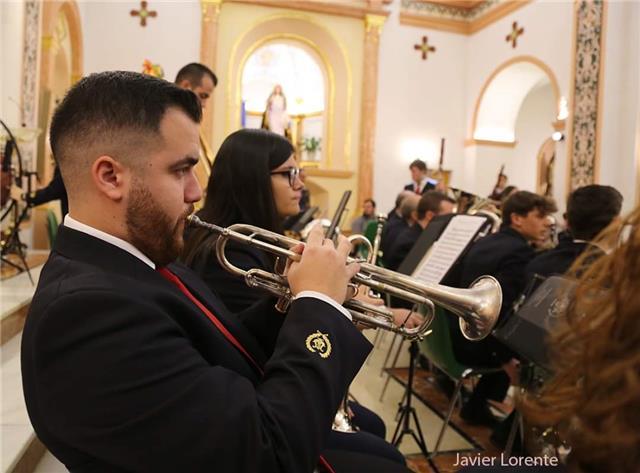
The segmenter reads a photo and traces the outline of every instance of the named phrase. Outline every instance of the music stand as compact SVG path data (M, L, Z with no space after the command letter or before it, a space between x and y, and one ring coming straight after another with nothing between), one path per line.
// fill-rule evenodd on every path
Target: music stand
M15 217L14 221L15 223L7 239L3 242L0 253L0 260L4 263L15 268L20 272L26 271L33 286L35 284L28 265L25 254L23 249L27 246L21 241L19 231L20 225L25 218L29 208L26 206L18 217L18 207L16 202L12 202L10 205L13 209ZM22 265L17 264L7 258L7 255L12 253L17 254Z
M0 252L0 261L16 269L20 272L26 271L33 286L35 284L28 265L24 251L26 245L21 241L19 232L21 223L25 220L28 214L29 206L25 205L20 213L17 200L12 200L5 212L1 216L0 221L4 221L6 217L13 215L13 226L6 240L2 241ZM22 159L18 143L12 132L4 122L0 119L0 124L7 134L8 138L8 142L12 142L21 164ZM20 164L17 176L14 178L17 184L23 176L28 177L27 182L27 195L32 193L30 176L37 173L34 172L25 172ZM7 255L12 253L17 254L22 265L17 264L7 258ZM10 166L10 160L11 152L9 155L4 157L3 167L3 171L7 171Z
M392 444L398 448L404 436L408 434L412 436L418 445L423 455L428 459L429 454L415 409L412 405L413 387L413 383L416 363L419 352L419 346L416 340L410 342L410 361L407 384L405 390L404 403L399 406L399 411L400 416L392 439ZM417 432L411 427L411 419L413 419Z

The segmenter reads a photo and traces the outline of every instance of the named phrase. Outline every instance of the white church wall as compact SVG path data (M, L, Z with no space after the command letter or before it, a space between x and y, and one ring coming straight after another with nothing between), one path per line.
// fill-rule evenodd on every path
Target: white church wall
M471 136L471 126L474 110L482 87L493 71L505 62L517 56L533 56L547 65L554 73L560 89L560 95L568 98L570 94L573 21L573 2L567 1L552 2L534 1L499 20L470 37L467 52L467 63L468 71L466 85L465 129L467 138ZM554 196L559 202L564 199L567 175L566 146L560 145L557 149L554 173ZM512 30L512 23L516 22L526 30L518 39L516 49L504 39ZM466 150L467 161L463 166L468 166L474 154L479 159L488 153L475 146ZM469 188L475 188L474 183L467 180L462 184ZM489 163L476 163L479 170ZM466 175L472 177L477 173L472 174L467 172Z
M550 136L554 130L551 125L558 107L555 103L552 89L549 84L532 91L525 99L520 110L516 125L516 136L517 144L514 150L511 165L504 171L509 177L509 184L514 185L521 189L536 192L537 170L537 155L542 145Z
M623 211L630 211L636 205L637 173L637 164L635 155L635 133L638 126L638 112L640 88L640 31L637 27L640 23L640 2L608 2L604 63L605 70L602 103L602 121L600 151L600 176L599 183L615 186L625 196Z
M374 198L377 202L379 211L385 212L392 208L397 194L410 180L408 165L413 159L420 158L426 160L430 168L437 167L440 147L440 137L446 137L444 168L453 170L452 181L454 187L461 179L463 157L465 85L466 65L464 59L467 37L456 34L403 25L398 22L399 2L394 2L390 5L392 12L385 23L380 40L377 116L374 175ZM428 36L428 42L436 47L435 53L429 53L427 61L422 61L420 52L413 49L413 45L421 42L423 36Z
M9 127L18 127L20 123L21 84L24 19L24 2L0 2L0 108L0 117Z
M82 20L82 29L84 38L84 74L88 73L119 69L141 72L144 59L163 66L166 80L173 80L178 70L185 64L199 60L201 11L200 2L193 0L183 0L175 2L151 2L147 8L158 12L157 17L147 19L147 27L141 27L139 18L130 16L130 10L140 8L140 2L91 1L78 2Z

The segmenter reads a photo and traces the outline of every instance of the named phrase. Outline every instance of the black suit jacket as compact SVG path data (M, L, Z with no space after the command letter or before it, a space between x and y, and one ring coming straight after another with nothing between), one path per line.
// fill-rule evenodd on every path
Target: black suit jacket
M215 328L208 318L171 283L131 254L89 235L61 226L55 248L44 268L24 328L22 346L23 389L30 418L40 440L73 472L141 471L158 472L196 471L247 472L310 472L314 467L343 394L372 347L343 315L325 303L308 297L294 301L281 329L274 353L268 360L255 337L211 294L206 285L184 266L171 264L170 268L220 320L264 369L262 377L239 351ZM333 348L326 359L307 349L306 338L318 331L327 335Z
M561 239L558 245L554 248L539 254L531 261L527 265L525 270L527 281L531 280L536 274L546 277L554 275L562 275L570 268L573 263L590 245L585 242L575 242L571 237Z
M398 233L396 239L392 242L391 247L387 254L385 256L385 263L387 268L396 271L419 238L423 230L423 229L418 223L414 223L414 225L410 227L406 227Z
M471 285L474 280L483 275L489 275L495 277L501 285L503 300L500 316L501 320L510 311L513 303L525 288L525 268L535 255L534 250L522 235L508 226L503 226L499 232L487 236L474 243L452 275L448 276L444 284L465 288ZM468 342L462 335L457 327L457 319L453 320L451 328L452 338L454 349L459 360L472 366L481 365L499 365L511 358L511 352L501 345L491 336L479 342Z
M398 234L402 232L405 229L409 227L405 220L394 211L389 214L388 220L383 229L381 241L381 248L384 260L386 264L387 255L390 251L397 238Z
M426 182L420 194L423 194L429 190L432 190L436 188L435 184L432 184L434 183L427 181L429 182ZM405 185L404 190L415 192L414 189L415 184L413 182L410 184Z
M36 191L33 197L27 196L27 202L31 205L36 206L55 200L60 200L61 214L64 217L68 212L68 199L66 190L59 167L57 165L54 170L54 174L49 184L45 187Z

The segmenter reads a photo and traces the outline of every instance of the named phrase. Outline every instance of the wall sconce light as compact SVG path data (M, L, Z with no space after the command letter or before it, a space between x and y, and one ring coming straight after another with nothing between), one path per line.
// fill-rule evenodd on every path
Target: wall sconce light
M559 131L555 131L557 132L552 133L551 138L556 142L560 142L564 140L565 138L565 134Z

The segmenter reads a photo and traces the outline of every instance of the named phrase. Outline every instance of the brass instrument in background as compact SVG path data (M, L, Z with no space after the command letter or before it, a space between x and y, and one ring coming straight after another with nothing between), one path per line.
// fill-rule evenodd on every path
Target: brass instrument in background
M502 302L502 293L500 285L493 277L483 276L474 281L469 289L458 289L435 284L422 283L411 277L350 258L347 263L357 262L361 264L360 270L351 281L356 285L364 285L373 290L409 301L414 304L424 305L426 309L424 321L420 326L410 329L395 324L392 312L386 308L364 303L353 299L345 301L344 305L350 312L354 321L372 328L379 328L400 334L408 340L421 339L426 334L435 314L434 304L444 307L459 317L459 325L464 336L470 340L480 340L489 335L497 321ZM190 225L204 228L218 235L216 246L216 255L221 265L228 271L238 276L242 276L250 287L259 287L280 297L276 308L283 312L287 310L293 296L284 275L255 268L245 271L231 264L225 256L226 243L231 240L249 245L283 258L294 261L299 261L301 256L290 249L299 245L299 241L253 226L242 224L236 224L226 228L201 221L196 215L190 215L187 220Z
M376 219L377 226L376 227L376 232L373 243L371 253L371 257L368 262L373 265L376 265L379 255L383 229L387 221L387 216L383 214L377 214Z
M492 199L474 194L455 188L450 188L457 203L457 213L461 214L486 216L491 222L491 233L497 232L502 224L501 212L497 205L498 203Z

